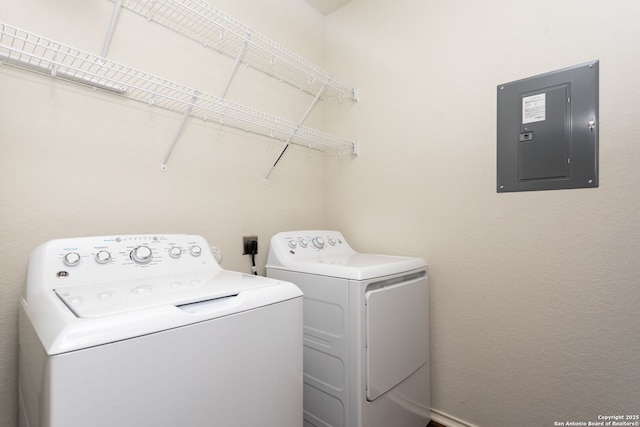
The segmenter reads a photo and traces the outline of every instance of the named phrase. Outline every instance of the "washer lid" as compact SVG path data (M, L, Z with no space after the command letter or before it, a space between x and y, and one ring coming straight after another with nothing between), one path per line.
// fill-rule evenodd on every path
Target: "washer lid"
M285 268L279 268L291 271L357 280L366 280L427 267L426 262L420 258L403 257L372 254L355 253L349 255L302 260L294 262Z
M84 285L73 285L55 288L54 292L78 318L91 318L109 316L121 313L167 305L179 306L200 302L236 296L240 293L266 284L252 276L240 274L219 270L173 277L131 280L114 283L110 282Z
M143 279L97 284L60 286L48 292L36 294L31 299L21 299L21 322L31 322L46 352L51 355L88 348L202 322L208 321L298 299L301 303L302 292L292 283L236 272L222 270L215 272L149 279Z

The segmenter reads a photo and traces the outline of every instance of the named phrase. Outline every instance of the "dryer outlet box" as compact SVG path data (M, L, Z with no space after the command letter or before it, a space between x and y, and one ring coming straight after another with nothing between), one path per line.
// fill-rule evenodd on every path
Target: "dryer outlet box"
M258 254L258 236L254 235L252 236L243 236L243 255L249 255L254 254L254 255Z

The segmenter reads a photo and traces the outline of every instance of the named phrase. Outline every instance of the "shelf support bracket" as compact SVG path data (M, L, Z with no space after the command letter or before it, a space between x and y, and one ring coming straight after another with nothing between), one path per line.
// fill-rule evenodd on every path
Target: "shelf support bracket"
M123 0L116 0L107 33L101 53L101 58L106 58L107 56L117 23L118 18L122 7Z
M246 48L253 33L254 32L250 31L242 44L240 50L236 56L235 61L223 90L221 93L220 98L224 99L233 79L235 75L243 55Z
M331 80L330 76L325 82L318 92L306 111L303 116L298 123L295 130L291 134L288 138L283 148L279 154L275 161L267 173L264 178L264 184L268 184L268 179L270 175L284 154L300 127L312 110L317 103L325 89Z
M195 92L191 100L191 102L187 108L177 129L172 141L166 151L161 164L161 170L166 172L167 168L167 163L176 144L179 139L182 132L190 115L199 94L198 92Z

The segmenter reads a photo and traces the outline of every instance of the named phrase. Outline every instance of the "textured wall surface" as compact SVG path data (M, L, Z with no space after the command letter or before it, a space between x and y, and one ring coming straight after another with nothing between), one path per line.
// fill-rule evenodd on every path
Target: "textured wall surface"
M260 235L259 266L262 272L270 235L285 229L326 227L340 229L357 250L426 257L431 269L432 397L435 414L479 427L552 426L557 421L596 421L599 415L639 413L640 295L640 199L636 187L640 180L638 52L640 3L630 0L608 3L592 0L519 2L487 1L354 0L324 18L303 1L278 0L235 2L229 0L212 3L360 88L361 103L326 104L309 118L320 128L361 141L362 155L358 158L318 156L300 149L291 150L266 187L261 180L281 145L190 121L169 163L169 171L160 174L159 164L180 117L10 68L0 66L0 241L4 255L0 261L0 426L16 425L16 306L31 249L50 238L78 235L179 232L200 233L223 250L225 268L248 271L249 261L241 256L241 234ZM495 193L496 85L589 61L600 59L600 188L503 194ZM219 92L231 64L139 18L122 14L109 57L213 93ZM100 51L112 7L110 2L24 0L0 3L0 17L8 22L90 51ZM296 121L308 104L309 98L241 68L228 97Z
M27 259L32 249L51 238L138 233L198 233L223 251L223 267L250 273L250 258L242 255L242 235L259 236L258 267L263 275L270 236L288 228L321 228L324 224L324 175L323 156L300 148L289 149L265 186L262 180L284 144L195 120L189 121L170 159L166 173L160 170L161 160L181 120L181 116L96 91L2 65L0 69L0 246L0 389L0 427L14 427L17 423L17 305L26 274ZM220 93L234 62L131 13L122 11L108 58L213 94ZM0 18L8 23L90 52L100 52L114 5L108 1L61 1L27 0L18 2L0 2ZM271 1L253 2L217 1L216 5L239 20L314 61L321 60L322 16L305 2ZM241 66L226 97L231 100L297 122L313 98ZM317 127L320 110L313 110L308 122Z
M480 427L553 426L555 421L598 421L598 415L639 413L640 403L640 317L637 312L640 301L640 199L637 185L640 180L640 122L639 50L630 47L640 37L639 2L561 1L511 2L354 0L325 19L327 67L359 84L362 102L346 114L327 117L336 130L354 129L362 145L362 156L354 163L329 165L329 227L341 228L356 249L424 256L431 267L432 397L434 410ZM496 194L496 86L504 83L590 61L600 59L600 188L503 194Z

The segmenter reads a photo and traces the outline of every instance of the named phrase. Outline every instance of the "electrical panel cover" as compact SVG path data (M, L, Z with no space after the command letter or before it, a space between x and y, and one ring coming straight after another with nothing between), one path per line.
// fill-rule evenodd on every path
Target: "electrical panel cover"
M505 84L497 86L497 192L507 192L598 187L598 101L599 61L595 61Z

